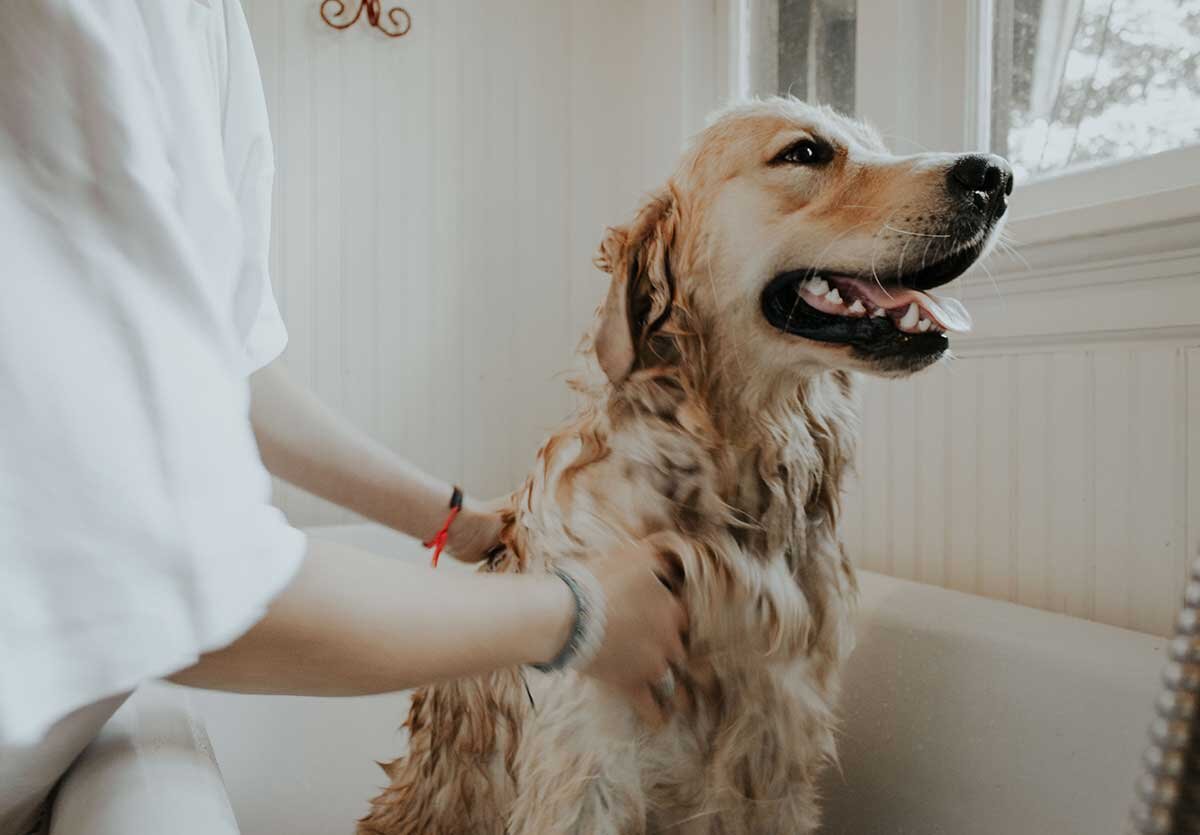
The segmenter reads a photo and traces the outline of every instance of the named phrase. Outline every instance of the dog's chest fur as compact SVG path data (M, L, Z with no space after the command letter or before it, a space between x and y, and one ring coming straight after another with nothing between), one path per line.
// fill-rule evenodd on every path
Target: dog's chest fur
M547 442L525 487L509 534L511 569L541 571L543 561L590 554L661 531L677 532L695 550L686 561L685 595L689 607L692 667L686 685L696 706L691 714L678 716L667 731L644 739L636 767L642 771L651 831L711 809L715 816L726 794L755 801L809 803L816 768L834 753L832 733L839 664L852 647L850 617L856 583L835 531L842 477L850 461L857 420L847 375L830 373L739 422L715 423L712 409L674 370L640 371L601 404ZM589 686L572 677L537 688L540 699L576 701L580 696L555 691ZM603 709L584 700L575 709ZM756 831L749 825L716 831ZM709 832L699 826L678 831Z

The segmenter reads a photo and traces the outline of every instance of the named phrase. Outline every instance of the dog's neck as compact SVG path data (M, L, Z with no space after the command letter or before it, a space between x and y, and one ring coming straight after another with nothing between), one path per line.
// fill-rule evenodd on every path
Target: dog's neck
M844 478L852 462L859 423L849 372L828 370L758 385L746 380L706 376L686 370L704 368L698 357L687 357L681 362L664 364L701 403L723 455L719 456L721 498L746 525L734 534L747 545L764 552L786 551L800 561L824 540L835 539Z
M747 498L756 502L768 549L782 547L799 557L810 554L818 538L835 538L844 479L853 458L857 421L849 376L843 372L827 371L803 378L795 384L752 398L726 397L724 405L719 408L721 433L732 447L746 451L737 456L737 489L748 495L731 497L731 502L746 512Z

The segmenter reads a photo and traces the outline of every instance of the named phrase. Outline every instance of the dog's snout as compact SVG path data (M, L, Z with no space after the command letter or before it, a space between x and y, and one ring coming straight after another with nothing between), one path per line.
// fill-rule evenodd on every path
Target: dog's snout
M1011 195L1013 186L1013 172L1007 161L994 154L974 154L960 157L950 168L947 175L947 185L952 193L968 197L978 209L1001 215L1007 207L1007 196Z

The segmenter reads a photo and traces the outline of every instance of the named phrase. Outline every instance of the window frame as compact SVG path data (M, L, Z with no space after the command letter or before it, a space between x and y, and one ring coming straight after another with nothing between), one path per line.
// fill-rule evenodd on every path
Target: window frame
M1061 213L1079 214L1080 209L1153 197L1159 193L1200 185L1200 143L1142 156L1049 172L1036 177L1021 186L1022 198L1014 213L1014 219L1037 217L1044 218ZM985 70L985 82L974 105L981 124L979 148L990 148L992 89L990 82L993 43L991 25L994 18L995 0L966 0L974 8L980 27L977 42L981 47L980 63ZM1102 172L1107 176L1099 180L1095 176ZM1191 176L1180 176L1181 172L1190 172Z
M927 149L987 150L990 140L993 0L927 0L917 5L908 0L857 0L856 99L860 112L867 113L899 154ZM1018 244L1050 243L1068 239L1085 239L1121 230L1184 223L1200 218L1200 144L1144 156L1043 175L1021 186L1014 196L1009 230ZM754 53L765 48L760 11L775 0L717 0L730 33L723 43L730 52L728 90L737 96L768 92L756 81Z

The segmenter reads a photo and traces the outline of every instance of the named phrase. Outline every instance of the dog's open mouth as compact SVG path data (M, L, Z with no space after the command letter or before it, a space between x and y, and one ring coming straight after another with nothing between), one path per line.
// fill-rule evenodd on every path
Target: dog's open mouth
M959 300L848 276L815 274L805 270L779 276L767 290L763 310L771 324L782 330L821 341L844 342L856 333L874 333L884 326L906 334L935 334L968 332L971 327L971 318Z
M811 269L783 272L769 283L762 296L762 310L767 321L778 330L810 340L851 346L862 357L875 360L895 359L908 366L910 360L935 359L949 347L946 334L968 332L973 322L963 304L955 299L912 288L911 277L879 280L872 276L855 276ZM953 274L941 275L922 286L937 286L955 277L962 269L954 268Z

